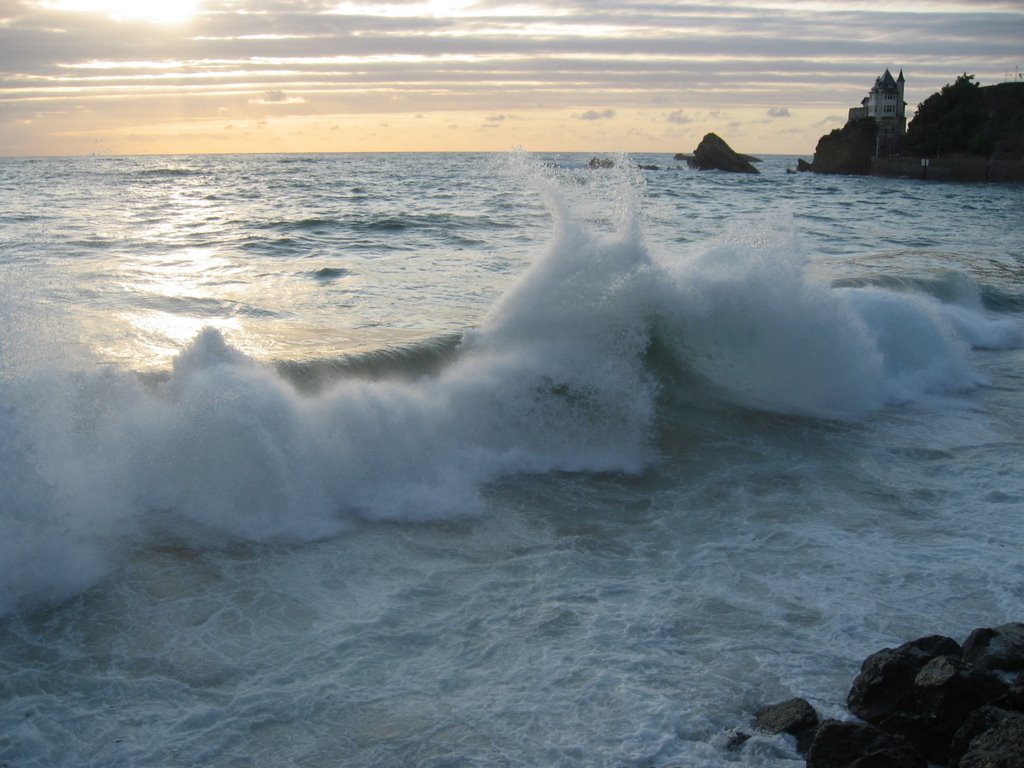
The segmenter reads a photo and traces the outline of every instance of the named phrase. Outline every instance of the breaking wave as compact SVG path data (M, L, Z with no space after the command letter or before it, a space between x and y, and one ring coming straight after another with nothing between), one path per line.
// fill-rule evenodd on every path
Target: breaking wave
M33 319L5 324L0 369L0 482L5 539L0 545L0 612L67 597L95 583L130 550L159 535L298 542L338 535L357 520L428 520L481 513L481 487L498 478L518 473L640 471L657 460L657 434L674 426L659 409L667 393L698 408L713 404L824 419L862 419L892 405L971 389L983 382L970 364L970 349L1020 346L1024 340L1019 324L990 316L964 293L874 282L833 284L815 277L796 237L725 238L697 253L651 253L642 236L642 187L628 168L608 176L618 188L607 233L584 223L574 207L584 193L566 188L553 170L519 157L519 174L547 200L555 221L551 241L477 329L421 344L327 361L268 365L251 360L212 327L200 333L164 376L151 380L110 368L85 369L15 338Z

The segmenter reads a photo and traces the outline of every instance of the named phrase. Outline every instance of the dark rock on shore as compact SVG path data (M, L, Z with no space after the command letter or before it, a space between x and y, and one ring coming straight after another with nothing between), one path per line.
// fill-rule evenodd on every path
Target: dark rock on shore
M947 636L931 635L868 655L847 696L848 707L861 721L851 722L828 720L818 725L816 713L804 699L793 699L758 711L755 725L764 732L793 734L798 739L798 750L806 752L808 768L924 768L929 764L961 768L1024 768L1024 623L1012 623L974 630L962 645Z
M1014 623L992 628L983 628L974 630L965 641L963 649L964 660L982 669L998 669L1010 671L1024 670L1024 624Z
M760 173L752 164L757 159L747 155L742 155L732 150L726 142L714 133L709 133L704 136L693 155L686 160L690 167L700 170L718 170L737 173Z
M914 693L913 688L915 678L928 662L941 654L960 655L961 646L953 640L942 636L930 636L906 643L894 649L883 649L867 657L862 664L861 671L854 680L847 699L847 705L854 714L869 722L878 722L896 712L912 706Z
M927 762L906 739L887 733L876 727L860 723L825 720L818 729L808 751L806 764L808 768L927 768Z
M949 766L953 768L1024 768L1024 714L1002 710L994 707L986 707L972 714L972 718L960 729L952 745Z

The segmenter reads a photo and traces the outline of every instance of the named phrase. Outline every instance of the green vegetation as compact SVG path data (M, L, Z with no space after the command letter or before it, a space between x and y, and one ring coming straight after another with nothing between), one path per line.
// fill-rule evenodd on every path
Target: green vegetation
M948 84L920 104L916 114L908 127L903 146L905 152L927 157L933 157L954 152L969 152L975 154L986 154L992 150L978 145L978 129L982 119L980 85L974 81L974 76L963 73L952 85Z
M903 154L925 157L936 157L951 154L963 154L987 156L993 152L999 140L1012 134L1024 132L1024 83L1007 83L983 88L974 81L974 76L965 72L952 84L948 84L920 104L902 143Z

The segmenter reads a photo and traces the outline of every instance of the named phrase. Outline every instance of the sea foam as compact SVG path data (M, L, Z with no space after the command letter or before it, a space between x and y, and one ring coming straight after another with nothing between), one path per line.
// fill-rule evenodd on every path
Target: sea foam
M516 157L516 173L548 201L554 227L550 242L477 328L467 330L453 358L437 374L379 380L344 378L311 393L299 391L270 365L247 357L221 332L207 327L178 355L166 379L148 383L133 373L80 365L77 358L18 342L18 329L32 324L30 301L19 305L26 321L5 326L0 391L0 481L5 539L0 545L0 612L65 598L98 581L131 550L159 536L180 536L199 546L229 539L304 541L341 534L358 519L426 520L479 514L482 486L505 475L559 471L639 472L656 460L656 434L667 427L657 409L666 388L704 381L703 394L728 405L814 417L857 419L898 403L967 389L981 382L969 363L970 346L1013 346L1022 343L1018 326L989 319L977 306L946 304L931 296L869 286L837 288L811 275L810 260L794 235L726 239L685 253L650 253L643 236L642 189L630 168L604 176L614 186L610 195L594 197L526 158ZM691 377L662 379L648 357L655 339ZM596 227L579 209L605 199L604 224Z

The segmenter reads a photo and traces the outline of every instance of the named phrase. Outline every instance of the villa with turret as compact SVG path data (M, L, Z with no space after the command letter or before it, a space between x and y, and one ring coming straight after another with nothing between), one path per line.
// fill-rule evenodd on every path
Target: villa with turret
M896 79L887 68L882 76L877 78L874 85L859 106L849 109L848 124L867 117L873 118L877 124L875 157L890 157L897 154L900 140L906 133L906 105L904 99L904 90L905 80L902 69Z

